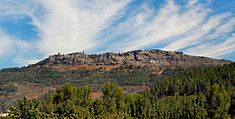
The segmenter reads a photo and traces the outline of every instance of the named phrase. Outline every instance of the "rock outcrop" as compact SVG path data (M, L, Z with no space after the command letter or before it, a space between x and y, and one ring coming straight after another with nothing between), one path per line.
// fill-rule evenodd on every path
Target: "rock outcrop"
M231 61L223 60L218 60L210 58L204 57L192 56L184 54L181 52L170 51L154 50L135 50L137 51L133 51L121 53L110 53L110 52L102 54L86 54L83 52L74 53L68 54L61 54L59 53L56 55L49 56L48 58L33 65L31 66L48 67L52 67L57 65L72 66L80 66L84 65L88 66L101 67L116 66L114 67L123 66L143 67L148 66L148 68L162 68L166 67L177 68L185 68L193 66L215 66L225 64L229 64L230 62Z

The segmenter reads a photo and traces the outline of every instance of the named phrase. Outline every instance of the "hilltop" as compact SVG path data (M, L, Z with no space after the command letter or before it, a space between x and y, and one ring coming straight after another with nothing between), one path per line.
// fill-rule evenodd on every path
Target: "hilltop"
M60 66L65 66L59 68L64 68L67 66L73 66L74 71L75 70L88 69L110 69L122 67L127 66L135 68L139 68L144 67L148 69L153 68L151 69L159 70L159 71L166 68L186 68L198 66L214 66L231 63L229 62L231 61L222 60L218 60L210 58L204 57L191 56L186 54L183 54L183 52L168 51L156 50L138 50L134 51L119 53L115 53L109 52L102 54L87 54L83 52L80 52L68 54L61 54L59 53L56 55L49 56L48 58L30 66L42 67L46 67L57 68ZM75 67L78 66L77 68Z

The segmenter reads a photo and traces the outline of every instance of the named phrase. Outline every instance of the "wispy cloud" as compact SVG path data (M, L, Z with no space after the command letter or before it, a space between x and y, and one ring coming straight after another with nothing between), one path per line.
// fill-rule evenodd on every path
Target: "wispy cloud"
M228 17L230 15L224 14L220 15L214 16L210 18L204 22L203 20L202 23L197 25L197 27L193 29L191 29L192 31L184 37L180 38L177 40L171 43L165 47L165 49L172 50L178 50L182 48L188 47L189 46L194 45L201 42L205 42L206 39L205 39L208 34L222 23L224 19Z
M39 48L47 54L55 53L59 51L64 53L73 52L90 49L95 47L100 42L96 39L96 35L101 31L107 27L112 23L112 20L119 16L121 12L130 1L131 0L123 0L119 1L115 0L102 0L98 1L86 0L61 0L60 2L52 0L47 1L42 1L44 6L47 11L44 20L40 21L39 29L41 30L42 37L39 43Z
M203 54L206 56L215 57L219 58L219 56L222 56L230 53L235 52L235 34L233 34L233 35L229 37L225 37L225 39L223 41L214 43L209 42L205 44L201 44L196 46L192 48L187 50L186 52L194 55Z
M45 56L59 52L66 53L87 50L95 47L100 42L96 39L96 35L111 24L113 20L117 18L122 15L122 11L132 0L123 0L119 1L115 0L102 0L98 1L86 0L61 0L60 2L52 0L47 1L43 0L28 1L23 4L17 4L21 1L14 1L6 0L1 2L7 6L1 7L0 11L4 13L0 15L1 17L15 15L26 15L32 17L32 24L37 27L40 33L40 37L37 41L33 42L28 42L28 46L29 45L33 46L25 50L17 51L22 54L15 58L16 63L19 63L23 61L27 62L30 61L35 61L35 59L27 58L22 58L23 53L27 53L31 54L26 50L33 51L39 50ZM4 41L4 48L9 46L7 45L11 43L18 44L23 44L17 41L23 41L21 40L15 41L11 40L7 40L8 42ZM0 49L1 53L6 51ZM14 50L13 48L10 50Z
M159 9L153 6L159 2L154 2L150 4L149 0L146 0L135 6L136 1L132 0L60 0L59 2L54 0L19 0L15 1L9 0L1 0L0 14L0 18L7 16L29 16L32 20L32 26L36 27L39 33L37 39L30 41L23 39L13 38L0 27L0 35L1 39L0 50L0 57L4 57L7 51L11 52L15 63L20 64L24 64L33 63L39 59L58 52L67 53L81 51L99 52L114 51L125 51L138 49L159 48L167 50L178 50L195 55L204 55L219 58L224 55L233 53L234 42L235 22L235 14L228 11L217 13L214 12L210 5L214 1L210 0L203 3L197 0L191 0L184 4L180 4L174 0L167 0L161 4ZM134 9L129 9L134 6Z
M115 38L123 35L126 37L123 37L119 40L112 42L112 45L106 50L111 50L115 51L117 49L120 51L124 51L138 49L147 48L156 45L161 46L165 50L172 50L172 51L184 49L183 51L190 54L199 55L210 56L218 58L223 55L223 53L231 53L231 49L227 47L225 38L219 43L224 43L224 47L220 49L222 53L216 52L212 55L202 51L213 50L213 48L220 46L211 46L209 45L213 45L209 42L214 42L220 37L231 36L231 33L235 30L234 23L235 22L234 17L231 13L226 13L228 12L213 15L213 10L207 7L211 2L211 1L205 4L201 4L196 0L188 2L185 9L182 11L182 6L178 5L172 0L168 0L165 5L162 6L158 12L154 12L152 8L143 5L141 12L137 11L138 13L132 16L126 21L122 23L118 26L114 28L110 38ZM205 47L201 47L201 43L205 43L209 46ZM232 44L234 41L234 37L230 37ZM202 49L200 51L195 47L199 47ZM227 51L230 50L230 52Z
M152 45L162 43L169 43L175 40L179 41L178 40L180 36L184 37L188 35L193 34L192 32L202 24L205 20L210 11L209 9L205 8L201 5L196 3L196 1L190 2L187 6L187 10L181 11L180 6L176 4L173 0L168 0L165 5L162 6L158 12L154 12L150 7L143 7L142 11L136 14L126 21L122 23L116 28L115 27L112 35L117 36L121 34L129 33L131 34L123 38L125 40L115 42L117 47L115 49L121 48L123 51L136 49L145 48ZM165 47L165 49L170 50L174 50L171 45ZM178 47L175 44L174 47Z

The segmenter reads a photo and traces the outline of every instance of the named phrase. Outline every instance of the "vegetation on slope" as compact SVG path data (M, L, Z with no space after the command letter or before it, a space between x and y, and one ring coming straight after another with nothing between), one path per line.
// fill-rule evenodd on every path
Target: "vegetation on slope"
M13 105L16 99L26 96L33 98L31 95L38 95L35 97L39 97L45 93L45 90L50 91L50 90L63 85L66 83L72 83L78 86L84 86L84 85L92 87L94 91L101 90L101 86L109 82L113 82L120 86L124 86L128 88L129 91L129 85L134 86L149 86L155 79L156 75L149 71L142 69L124 69L118 68L120 69L114 69L110 71L102 70L69 70L61 71L53 69L47 68L24 67L22 68L14 68L4 69L0 71L0 110L4 111L11 105ZM139 90L143 90L147 88L143 88ZM35 89L40 89L43 91L37 90ZM20 88L24 86L26 88ZM139 88L137 91L138 92Z
M181 74L157 80L153 88L149 91L141 93L126 93L118 86L112 83L108 83L102 87L103 97L98 99L91 99L90 94L92 89L89 87L78 87L72 84L67 84L46 96L42 99L36 100L29 100L27 97L19 101L17 106L11 108L11 116L15 118L108 118L106 119L115 118L138 118L142 119L146 118L157 118L161 119L166 118L171 118L180 119L185 118L192 119L190 118L207 119L205 118L217 119L235 117L235 64L233 64L221 66L216 68L196 68Z

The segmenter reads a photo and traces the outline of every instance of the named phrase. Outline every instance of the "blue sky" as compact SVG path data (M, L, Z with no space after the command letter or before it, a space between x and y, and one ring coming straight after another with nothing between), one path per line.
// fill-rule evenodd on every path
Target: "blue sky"
M51 54L62 53L67 53L83 51L90 53L117 52L121 52L139 49L159 49L173 51L181 51L191 55L204 56L235 61L235 0L58 0L0 0L0 68L26 66L41 60L47 57Z

